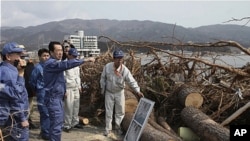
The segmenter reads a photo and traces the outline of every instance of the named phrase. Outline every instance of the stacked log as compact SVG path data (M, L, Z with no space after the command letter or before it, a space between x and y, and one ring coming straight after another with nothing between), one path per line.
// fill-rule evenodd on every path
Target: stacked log
M170 132L170 133L175 135L178 136L175 132L169 125L165 120L163 117L159 116L157 120L157 123L163 127L165 129Z
M166 122L161 119L160 120L162 125L164 125L164 127L157 123L155 120L154 116L152 116L153 113L149 116L148 123L147 123L141 135L140 140L147 141L181 141L181 139L174 133L170 133L173 132ZM125 90L125 95L126 99L125 104L125 116L122 123L122 128L126 131L128 130L130 123L132 120L133 116L138 104L138 101L131 91L127 90ZM168 129L165 129L166 128Z
M161 131L156 129L152 126L150 124L146 124L146 126L143 131L141 135L140 140L147 141L179 141L175 139L171 136ZM122 125L123 129L127 131L129 127L131 121L133 117L133 113L126 113L126 114L122 123Z
M203 140L216 140L210 138L213 136L219 136L214 133L210 135L206 132L195 128L201 128L197 121L192 119L198 113L203 115L202 111L212 118L206 121L208 122L215 123L214 121L221 122L226 119L228 114L232 114L236 110L231 107L240 105L246 101L248 102L247 98L250 94L246 86L249 86L249 79L241 80L232 86L231 78L235 74L229 73L220 73L220 79L216 76L214 71L218 72L222 69L216 69L216 66L210 69L204 68L207 71L212 71L207 77L202 77L193 70L194 73L189 73L190 77L186 77L186 73L183 73L184 82L190 82L190 84L186 84L181 86L177 86L181 83L168 83L169 85L154 85L156 84L153 78L160 77L165 79L157 79L157 81L167 83L166 80L172 74L177 72L176 69L172 69L169 64L179 64L175 66L182 72L186 72L188 64L193 61L191 61L180 59L180 62L171 62L171 58L168 64L168 65L154 63L150 63L139 68L134 68L135 64L134 62L126 65L133 73L133 75L138 82L145 96L155 102L156 118L154 119L150 117L146 126L145 131L147 135L142 134L141 138L148 138L148 140L155 140L150 138L151 136L157 140L161 140L161 137L157 138L158 134L149 134L153 129L161 134L166 134L167 131L176 136L175 132L171 129L171 125L176 132L178 127L182 126L184 121L188 124L196 125L191 129L197 133L200 131L199 136L203 138ZM80 115L89 118L92 125L93 121L90 117L104 118L104 100L100 95L99 80L104 64L113 60L109 55L103 58L101 57L93 64L89 64L85 63L84 65L89 65L83 67L83 81L86 86L85 91L82 96L81 107ZM126 96L126 114L124 120L125 124L127 119L127 125L123 124L122 126L129 126L131 119L127 115L131 114L133 115L136 109L139 100L130 92L132 95L128 100ZM200 112L194 112L194 114L189 114L184 116L185 120L180 120L181 116L180 112L186 110L182 108L190 106L194 107ZM238 97L233 90L236 88L241 88L243 94L244 100L238 101ZM214 126L208 124L207 128L204 128L204 130L208 128L217 132L217 131L208 126ZM223 80L231 85L222 85L226 83L217 80ZM235 123L240 117L236 119L233 117ZM164 121L167 120L170 126ZM160 119L156 116L162 116ZM203 78L201 79L194 79L196 78ZM192 80L188 79L192 77ZM165 119L162 117L168 117ZM201 121L202 119L196 119ZM224 131L228 133L228 130ZM176 91L178 87L177 94ZM231 118L229 122L231 122Z
M202 96L197 89L198 88L193 87L190 85L182 84L184 85L181 85L178 89L177 96L178 94L178 99L180 104L185 107L188 106L192 106L198 108L200 108L203 103L203 98Z
M208 116L198 109L190 106L191 107L186 107L182 110L181 115L182 120L184 121L186 125L192 129L201 139L203 141L229 141L230 139L229 135L229 130L221 125L217 123L210 118Z

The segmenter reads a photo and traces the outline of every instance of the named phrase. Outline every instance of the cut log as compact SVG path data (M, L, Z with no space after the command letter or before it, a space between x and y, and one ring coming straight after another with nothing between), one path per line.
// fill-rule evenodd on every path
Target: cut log
M143 132L142 133L140 140L145 141L179 141L177 140L176 140L172 137L165 133L155 129L156 128L154 128L149 124L147 124Z
M143 131L141 135L140 140L145 141L179 141L177 140L176 140L171 136L165 133L158 130L157 130L149 124L147 122L146 126ZM122 123L122 126L125 131L127 131L129 127L131 121L133 117L133 113L126 113Z
M182 85L178 88L177 94L178 98L178 99L181 105L186 107L188 106L192 106L198 108L200 108L203 103L203 98L202 96L197 89L189 85L184 84Z
M181 115L182 120L186 123L186 125L189 127L200 137L202 141L229 141L230 139L229 135L229 130L221 125L217 123L210 118L205 114L198 109L197 109L193 107L186 107L182 110Z
M163 117L158 117L158 118L157 122L165 129L169 130L170 132L171 128L167 123Z
M89 123L89 119L84 117L79 116L79 122L83 124L84 125L88 125Z
M168 130L164 128L156 122L154 120L150 119L149 118L148 123L149 125L153 127L156 131L160 131L165 133L174 140L177 141L181 141L181 137L180 139L176 133L172 134L174 133L172 133Z
M166 133L156 129L153 127L148 123L147 123L141 135L141 139L139 140L148 141L181 141L177 139L179 138L178 137L174 138L176 136L174 135L169 135ZM121 125L124 130L127 131L129 127L130 123L131 122L136 109L138 104L138 100L137 99L132 92L126 89L125 90L125 99L126 97L125 106L125 116L123 120ZM153 112L152 114L151 112L150 117L154 117ZM164 128L161 129L165 130ZM154 118L150 119L153 120L153 119ZM155 124L157 124L156 122ZM160 126L159 124L158 126Z
M125 113L134 113L137 107L138 103L137 99L135 97L134 99L130 98L131 99L126 99L125 104Z
M226 125L236 118L250 107L250 102L248 102L248 103L244 105L244 106L239 109L233 114L221 123L222 126L225 126Z
M178 136L175 132L169 125L165 120L163 117L159 116L157 120L158 124L160 125L165 129L169 131L173 134L177 136Z
M171 135L170 131L165 129L154 121L155 120L149 119L148 118L148 123L157 130L158 130L162 132L164 132L168 134L169 132Z

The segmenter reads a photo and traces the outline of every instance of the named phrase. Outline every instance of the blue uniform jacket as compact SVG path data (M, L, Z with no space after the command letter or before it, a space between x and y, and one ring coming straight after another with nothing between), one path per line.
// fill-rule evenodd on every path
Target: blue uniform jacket
M21 122L27 120L28 109L29 105L28 100L28 95L25 86L25 82L23 77L18 76L18 71L16 67L6 62L2 62L0 65L0 124L1 126L5 125L9 117L9 115L15 112L14 117L15 121L17 122Z
M64 76L64 71L80 65L84 63L84 60L72 59L65 61L59 61L51 57L44 63L44 83L45 91L46 93L45 98L56 98L63 99L65 92L66 92L66 88Z
M30 85L35 92L37 92L42 89L44 88L44 80L43 71L43 67L44 63L41 62L37 64L34 68L31 74L29 82Z

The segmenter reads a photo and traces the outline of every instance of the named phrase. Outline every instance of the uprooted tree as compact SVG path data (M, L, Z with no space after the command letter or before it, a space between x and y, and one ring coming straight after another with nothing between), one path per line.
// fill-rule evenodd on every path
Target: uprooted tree
M199 50L199 48L208 47L222 48L225 47L233 47L238 49L248 55L250 55L250 50L236 42L232 41L219 41L212 43L180 43L176 44L172 43L148 42L119 42L104 36L99 37L107 39L108 51L96 58L96 62L83 64L81 68L81 76L84 87L84 91L81 97L81 105L80 116L88 118L91 124L104 125L103 118L104 112L104 99L100 94L99 80L104 65L112 60L112 50L114 46L118 46L127 52L125 59L125 63L139 84L146 98L155 101L155 106L144 131L140 138L152 140L161 140L162 137L171 140L181 140L177 134L178 128L182 126L190 126L181 119L181 113L184 108L188 106L193 106L215 123L221 123L249 101L250 92L249 85L250 68L248 64L240 68L236 68L228 65L224 65L216 64L216 55L211 55L208 53L204 55ZM138 102L138 98L128 98L127 94L126 101L126 109L131 109L126 114L123 125L124 129L128 129L127 128ZM245 124L250 123L249 114L243 113L234 117L230 122ZM189 47L198 48L196 54L184 54L185 47ZM182 51L171 51L160 48L158 46L171 48L181 47ZM135 53L142 48L145 48L149 51L145 54ZM214 138L226 138L222 140L228 140L228 132L223 136ZM224 126L220 131L227 131L228 126ZM212 58L212 61L204 59L205 56ZM189 122L195 122L191 117ZM129 89L125 90L131 93ZM146 62L142 63L143 59Z

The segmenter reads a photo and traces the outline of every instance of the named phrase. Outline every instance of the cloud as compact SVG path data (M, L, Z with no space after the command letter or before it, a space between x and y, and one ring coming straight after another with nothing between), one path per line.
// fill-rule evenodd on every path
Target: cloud
M81 18L88 18L88 14L85 13L85 11L78 8L77 9L75 4L79 2L74 3L74 4L68 1L50 1L52 2L44 1L37 1L33 2L21 1L14 1L16 2L10 1L3 1L1 4L2 9L1 18L1 25L4 26L20 26L37 25L52 21L57 21L66 19Z
M67 0L66 1L56 0L48 1L50 0L42 1L5 1L1 1L1 26L21 26L25 27L43 24L49 22L75 18L84 19L105 19L128 20L148 20L179 25L187 27L196 27L204 25L220 24L233 18L238 18L249 17L250 9L249 7L250 1L209 1L203 2L205 1L106 1L102 0L98 1L92 0L94 1L75 0L71 1ZM237 24L236 22L231 24Z

